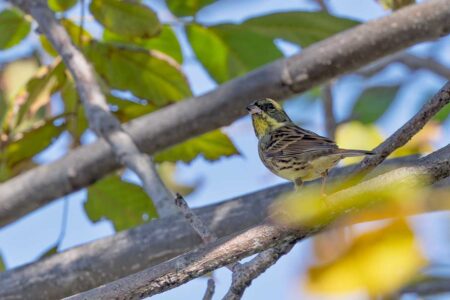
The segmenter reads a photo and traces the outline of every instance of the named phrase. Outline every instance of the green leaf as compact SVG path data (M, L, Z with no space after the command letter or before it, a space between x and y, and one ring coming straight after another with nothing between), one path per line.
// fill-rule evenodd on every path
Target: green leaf
M75 6L78 0L48 0L48 5L53 11L58 12L63 12Z
M282 56L281 52L275 46L272 38L256 33L251 32L240 26L227 24L209 27L204 27L197 25L189 25L187 28L187 33L189 40L196 55L208 72L217 82L222 83L233 78L244 74L260 66L270 62Z
M0 272L2 272L6 270L6 267L4 262L3 257L0 252Z
M396 10L408 5L414 4L417 2L414 0L378 0L385 9Z
M157 217L157 212L152 202L141 187L128 182L123 181L116 175L112 175L101 180L88 188L88 198L84 205L87 215L91 221L96 222L104 218L110 220L113 224L116 231L119 231L131 228L144 223L150 219Z
M85 115L84 107L79 99L75 85L74 80L67 80L63 87L61 91L61 97L62 97L67 115L66 117L67 129L71 135L74 140L76 145L79 144L80 139L83 133L88 129L89 125Z
M173 146L156 154L154 158L156 162L162 162L166 161L173 162L181 161L186 162L190 162L200 155L206 159L211 161L219 159L221 157L234 155L239 153L228 136L223 133L219 130L215 130L190 139L184 142Z
M350 28L359 24L359 22L344 18L336 17L324 12L287 12L285 13L277 13L249 19L238 26L245 30L251 31L251 32L273 38L281 38L300 45L304 47L329 37L339 32Z
M286 13L278 13L249 19L238 25L226 24L208 27L193 25L187 26L187 33L189 40L196 55L212 77L220 83L224 82L234 77L242 75L262 65L281 57L281 53L273 43L274 39L281 38L299 44L304 47L358 24L356 21L335 17L323 12L290 12Z
M96 42L92 42L88 48L88 55L98 73L112 89L127 90L131 91L134 95L142 99L147 99L149 103L160 107L191 96L190 89L186 79L182 73L179 65L174 60L160 52L147 50L123 47L119 47L115 45Z
M147 39L138 38L134 37L127 37L120 35L114 33L110 31L105 29L103 33L103 40L109 42L113 42L126 45L134 45L145 49L152 50L158 50L170 56L174 59L179 63L182 63L182 56L181 47L175 34L170 26L164 25L160 34L157 36Z
M31 24L30 22L23 13L16 9L6 9L0 12L0 49L6 49L12 47L16 45L26 37L29 33L31 28Z
M90 33L79 26L69 19L60 19L60 23L66 30L73 43L78 46L82 45L86 45L88 43L93 39ZM46 51L49 54L54 57L58 56L57 52L45 36L46 35L40 35L40 41L42 46Z
M388 109L395 97L399 89L399 86L395 86L373 87L365 90L354 105L352 114L360 121L365 124L372 123L378 120L384 113Z
M0 160L6 160L7 165L11 167L24 160L29 159L48 147L64 130L64 126L58 126L54 125L54 121L57 117L45 121L35 127L21 134L20 138L9 143L4 148L0 153Z
M196 14L200 9L214 2L216 0L167 0L167 5L171 12L175 15L179 17L186 16L192 16Z
M50 101L51 95L61 88L65 80L64 65L59 58L51 65L42 67L37 72L34 77L29 80L22 92L18 94L16 102L20 102L24 103L20 106L17 118L17 124L21 123L25 115L33 116L37 113L39 109L47 105Z
M14 104L14 100L17 94L23 87L35 74L39 67L39 62L35 56L27 58L16 60L6 64L0 74L0 80L2 88L0 90L1 95L0 98L0 125L1 129L8 129L11 124L10 120L13 114Z
M156 13L147 6L133 1L107 0L93 0L90 5L90 9L95 19L101 23L106 28L111 31L124 36L148 38L158 34L161 29L161 25L157 17Z
M434 117L433 119L441 123L441 122L445 122L448 118L450 114L450 105L448 104L442 108Z
M58 251L58 245L54 245L45 251L39 256L37 260L40 260L51 256L57 253Z

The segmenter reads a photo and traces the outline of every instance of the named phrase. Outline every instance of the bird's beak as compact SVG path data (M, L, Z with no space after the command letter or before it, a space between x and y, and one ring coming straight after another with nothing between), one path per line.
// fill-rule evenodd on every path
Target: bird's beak
M258 114L262 112L262 110L257 106L253 104L251 104L246 107L247 111L251 114Z

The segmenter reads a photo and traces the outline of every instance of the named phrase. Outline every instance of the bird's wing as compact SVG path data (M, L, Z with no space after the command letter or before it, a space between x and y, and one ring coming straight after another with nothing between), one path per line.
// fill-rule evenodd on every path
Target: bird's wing
M273 131L265 143L264 151L267 157L288 157L297 156L301 154L327 154L333 152L337 147L336 143L332 140L294 125L286 125Z

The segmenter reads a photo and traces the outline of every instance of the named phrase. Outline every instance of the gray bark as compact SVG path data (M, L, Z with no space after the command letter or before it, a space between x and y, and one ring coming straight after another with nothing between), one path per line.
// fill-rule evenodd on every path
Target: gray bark
M93 299L139 299L160 293L176 287L216 269L237 261L248 256L285 243L293 243L318 232L325 228L331 222L344 214L349 214L365 206L348 207L346 203L350 199L356 199L359 195L392 187L400 182L408 181L413 178L422 179L413 181L415 185L426 186L446 177L450 176L450 144L444 148L424 158L415 166L399 168L363 182L357 185L328 196L326 200L330 208L330 219L325 223L313 224L294 229L284 227L275 223L269 219L260 224L241 233L213 242L158 265L91 290L68 298L72 300ZM336 214L332 207L339 208L342 213ZM371 199L364 205L373 204L376 199ZM347 209L341 210L342 204Z
M104 238L66 251L40 261L11 270L0 273L0 299L57 299L90 289L161 263L193 249L201 244L201 239L183 218L173 216L168 218L154 220L149 223L130 230L120 232L111 237ZM292 189L291 184L282 184L222 202L193 210L196 215L220 238L230 235L256 225L263 221L267 216L267 210L277 196ZM417 156L386 161L382 166L386 171L399 166L411 165L417 162ZM330 174L330 181L337 176L347 175L351 167L334 169Z
M243 108L254 99L265 97L284 99L338 76L355 70L382 57L421 42L438 38L450 33L450 0L434 0L407 7L381 19L369 22L334 36L305 49L301 54L269 64L250 73L243 77L233 80L202 96L187 100L130 122L124 126L140 149L151 154L191 137L228 124L245 113ZM103 139L95 143L78 148L56 162L35 168L0 185L0 227L9 223L57 198L80 189L95 182L119 166L115 160L111 149ZM27 1L15 0L15 3L22 3Z

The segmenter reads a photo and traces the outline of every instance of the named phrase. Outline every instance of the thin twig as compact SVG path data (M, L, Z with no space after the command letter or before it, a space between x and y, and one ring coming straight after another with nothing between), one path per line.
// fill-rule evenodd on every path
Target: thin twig
M326 5L325 0L316 0L314 1L318 4L322 11L329 12L329 10L327 4Z
M56 244L59 247L61 244L65 236L67 228L68 219L69 207L68 198L67 196L63 198L63 209L62 214L61 227Z
M184 199L181 195L177 193L175 200L175 204L180 210L187 221L200 237L205 244L213 242L217 240L217 238L215 234L211 232L207 226L203 222L189 207Z
M209 278L207 282L207 288L204 295L203 300L212 300L213 294L214 296L215 288L215 282L213 278Z
M120 123L111 113L105 98L97 82L91 66L80 51L73 45L69 36L64 27L60 25L47 5L47 1L43 0L24 1L22 0L10 0L15 4L32 15L37 22L41 31L44 33L53 46L61 56L72 75L76 84L77 90L80 97L83 102L90 127L94 130L97 135L104 138L108 143L114 152L116 159L138 175L142 183L145 191L153 201L158 211L159 217L170 215L177 211L172 201L172 195L163 189L159 188L155 190L154 187L162 187L158 183L158 175L154 167L150 158L145 154L141 153L129 134L123 130Z
M334 140L336 131L337 124L334 112L334 99L332 93L332 85L333 84L329 83L323 87L322 91L323 99L324 113L326 126L327 136L332 139Z
M286 242L264 251L257 255L255 258L248 262L243 264L233 272L232 283L227 293L223 299L226 300L236 300L241 299L247 287L251 285L252 281L266 271L270 267L276 263L280 258L291 250L295 244L295 242Z
M435 60L431 58L425 58L421 57L405 52L400 52L386 57L379 60L357 71L355 74L360 75L364 77L370 77L380 72L393 63L401 63L410 69L413 70L425 69L433 72L447 79L450 79L450 68L443 65Z
M375 155L366 157L357 167L357 171L367 173L381 163L394 151L404 145L417 133L425 126L427 122L443 108L450 103L450 81L449 81L428 101L427 101L417 113L401 127L378 146L374 149Z

